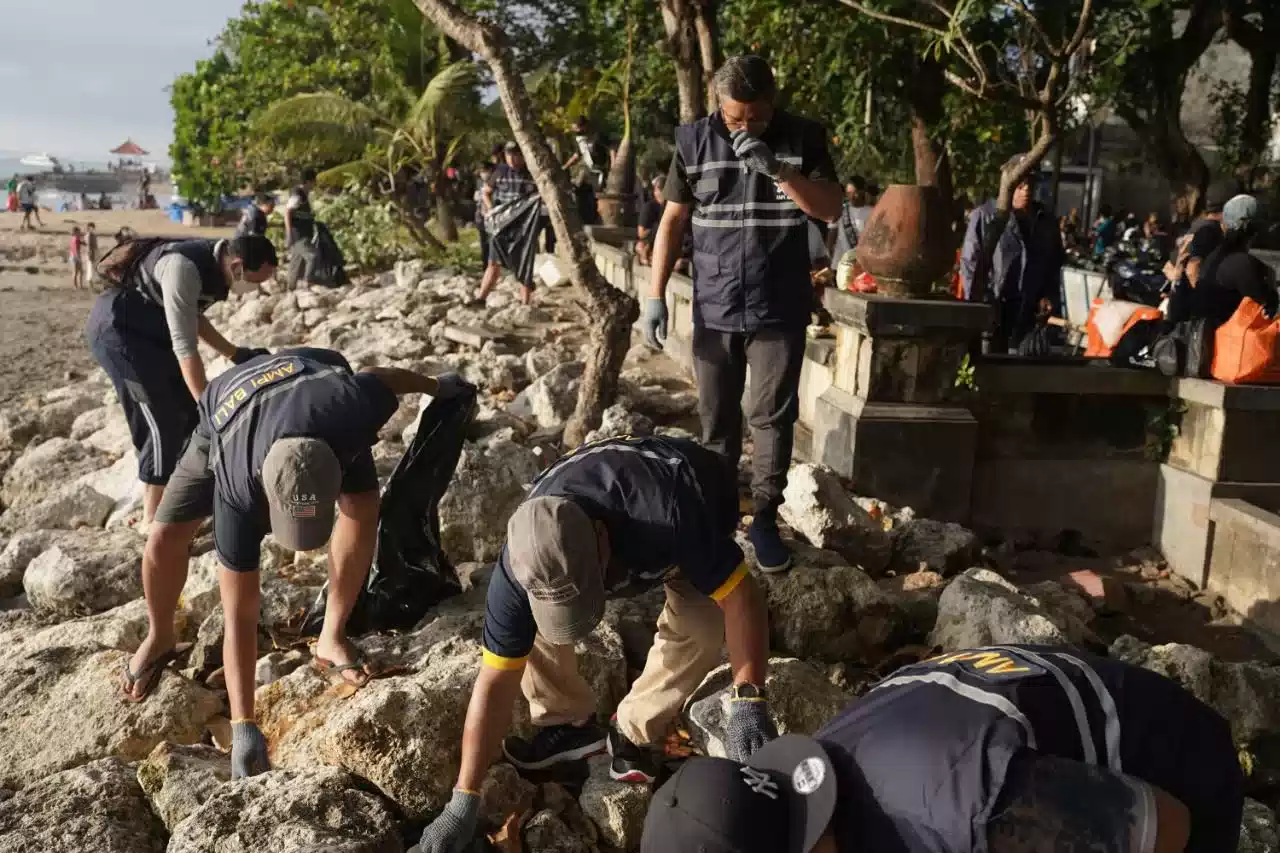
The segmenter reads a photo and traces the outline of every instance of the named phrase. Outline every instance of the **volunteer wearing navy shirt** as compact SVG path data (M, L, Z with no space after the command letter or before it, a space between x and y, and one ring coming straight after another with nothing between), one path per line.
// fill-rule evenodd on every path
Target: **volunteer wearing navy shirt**
M265 745L253 720L256 638L259 609L259 548L269 531L283 547L297 551L330 546L330 581L324 622L315 650L316 666L330 678L363 686L371 671L345 635L345 623L370 567L376 541L379 502L378 481L370 449L380 428L398 408L398 394L454 394L466 386L453 374L434 379L401 369L370 367L354 373L342 355L326 349L296 348L257 357L213 379L200 401L200 420L160 506L144 552L143 575L149 614L149 634L124 670L123 687L128 699L141 702L154 686L175 648L174 614L185 579L188 548L202 522L212 514L225 625L224 658L233 725L232 776L252 775L266 769Z
M736 686L727 725L729 750L743 759L775 735L763 689L767 659L767 615L761 594L734 539L738 515L736 489L717 455L692 442L658 437L608 440L593 444L554 464L539 478L508 524L508 537L488 589L483 639L483 664L470 700L456 790L445 812L425 830L419 848L425 853L460 853L472 839L478 817L482 779L500 749L516 767L533 771L607 751L612 755L610 775L620 781L651 782L658 771L649 747L661 745L677 721L683 703L727 650ZM578 672L573 644L587 637L604 615L606 598L630 596L664 583L667 600L642 674L618 707L615 725L606 729L594 720L597 698ZM538 734L530 741L507 737L515 699L523 688Z
M1243 805L1243 778L1227 721L1168 678L1136 666L1056 647L1001 646L953 652L897 671L845 709L812 738L790 734L762 747L746 764L711 758L692 758L654 795L645 824L640 853L698 850L707 853L1037 853L1052 851L1127 853L1229 853L1236 850Z
M277 258L273 246L264 236L248 236L227 240L198 240L158 243L124 272L124 281L115 282L95 302L84 332L93 355L111 379L128 421L144 495L144 522L150 522L197 417L196 402L208 383L197 345L201 340L232 362L241 362L262 351L239 347L228 342L203 315L206 308L231 294L252 292L275 273ZM104 261L120 252L143 251L145 243L118 245Z
M714 114L676 130L676 150L664 188L665 206L653 247L650 291L641 322L649 345L660 348L667 331L666 287L674 267L683 229L691 220L693 247L693 349L704 444L722 454L727 468L736 472L742 447L743 394L749 369L751 380L745 404L754 447L752 463L753 520L749 533L759 567L765 572L788 569L791 557L779 534L776 518L790 465L807 326L814 300L811 277L810 220L833 222L841 212L841 195L821 124L775 109L776 88L772 70L761 56L741 56L728 60L714 77L721 106Z
M269 225L268 219L275 207L275 200L271 195L263 193L256 196L253 203L245 208L240 222L237 227L236 236L258 235L265 236Z

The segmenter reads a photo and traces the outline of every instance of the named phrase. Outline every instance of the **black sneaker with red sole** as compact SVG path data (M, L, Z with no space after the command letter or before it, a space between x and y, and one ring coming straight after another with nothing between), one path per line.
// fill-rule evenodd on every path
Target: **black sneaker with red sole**
M559 764L582 760L605 752L607 745L606 729L593 721L582 726L568 725L558 725L541 728L530 741L510 736L503 741L503 753L510 762L519 769L529 771L541 770Z
M652 751L631 742L615 728L611 727L607 731L608 752L611 757L610 776L613 780L641 784L652 784L657 778L660 767L656 756Z

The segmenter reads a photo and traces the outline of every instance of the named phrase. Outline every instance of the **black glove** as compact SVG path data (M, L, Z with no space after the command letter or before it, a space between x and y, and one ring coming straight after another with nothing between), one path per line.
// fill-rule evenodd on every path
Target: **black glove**
M727 747L728 757L744 764L753 753L766 743L778 737L776 727L770 715L767 701L763 698L731 698L729 705L730 709L727 727Z
M481 801L479 795L455 789L451 800L442 812L423 832L418 847L419 853L462 853L475 835Z
M270 770L266 741L256 724L252 721L232 722L233 743L231 755L232 775L233 780L257 775Z
M265 348L257 348L237 347L231 358L233 365L239 365L244 363L251 359L261 355L270 355L270 351Z

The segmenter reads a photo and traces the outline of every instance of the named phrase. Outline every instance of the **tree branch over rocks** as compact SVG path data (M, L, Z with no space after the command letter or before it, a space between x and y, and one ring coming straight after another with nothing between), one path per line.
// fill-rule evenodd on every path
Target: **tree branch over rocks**
M622 364L630 344L631 327L639 315L637 300L608 284L595 265L589 240L580 218L568 177L553 154L535 118L532 102L515 64L506 35L497 26L471 15L450 0L415 0L419 9L440 31L483 59L492 71L506 116L547 209L558 241L558 254L569 265L569 277L589 308L583 317L590 326L591 347L574 413L565 426L564 442L569 448L581 444L588 432L600 425L602 413L615 399Z

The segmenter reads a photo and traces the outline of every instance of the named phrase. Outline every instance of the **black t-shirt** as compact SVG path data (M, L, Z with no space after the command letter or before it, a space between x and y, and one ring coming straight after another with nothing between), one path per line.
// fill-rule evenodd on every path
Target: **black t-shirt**
M1192 235L1188 244L1186 254L1188 260L1195 259L1204 260L1223 243L1224 233L1220 223L1214 220L1201 219L1193 223L1190 233Z
M1215 327L1225 323L1235 312L1243 298L1247 297L1263 306L1269 316L1275 316L1277 309L1277 296L1274 271L1266 264L1242 248L1231 252L1224 247L1202 264L1199 285L1193 290L1192 303L1193 316L1206 318Z
M611 439L587 446L555 464L534 484L529 497L559 496L574 499L590 517L606 526L612 558L606 571L605 586L608 597L628 597L662 583L674 574L717 601L732 591L747 573L742 551L733 538L737 517L736 494L729 486L723 464L716 455L692 442L665 438ZM537 630L526 592L514 578L504 546L488 589L484 627L484 661L490 667L507 670L520 668L532 648Z
M263 462L275 440L288 437L310 437L322 439L331 447L343 469L342 492L353 493L376 489L378 485L370 448L377 440L377 433L399 406L397 398L387 385L371 374L354 374L345 359L336 351L314 348L295 348L257 357L211 380L200 401L200 436L210 442L209 464L215 479L215 543L221 563L235 570L252 570L258 567L260 541L270 528L260 476Z

